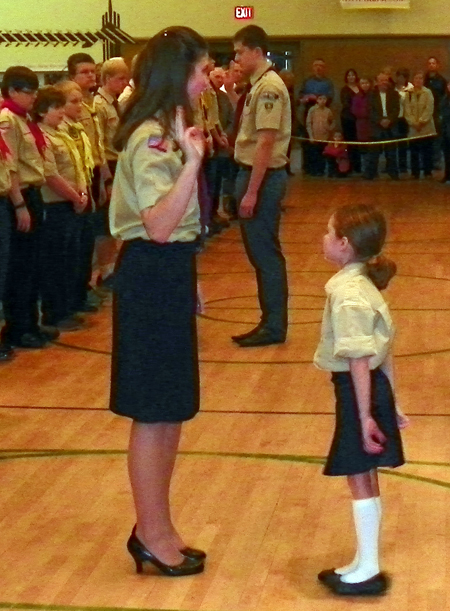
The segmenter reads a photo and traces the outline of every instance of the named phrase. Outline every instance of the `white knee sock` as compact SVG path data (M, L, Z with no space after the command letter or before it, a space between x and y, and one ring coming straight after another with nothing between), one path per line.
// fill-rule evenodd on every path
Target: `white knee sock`
M346 575L354 571L358 568L359 562L359 554L358 550L357 550L354 558L351 563L339 568L335 569L335 572L340 575ZM382 512L381 498L379 497L374 497L377 507L380 520L381 522Z
M342 581L348 583L358 583L367 580L379 573L378 544L381 516L381 503L379 497L353 501L353 510L356 532L358 549L357 556L358 560L357 565L353 570L342 575Z

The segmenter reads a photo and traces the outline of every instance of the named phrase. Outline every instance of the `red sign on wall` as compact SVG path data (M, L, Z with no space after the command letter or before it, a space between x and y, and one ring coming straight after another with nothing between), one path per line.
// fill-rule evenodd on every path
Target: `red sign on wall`
M240 20L244 20L253 19L254 17L254 9L253 7L245 6L236 6L235 9L235 18Z

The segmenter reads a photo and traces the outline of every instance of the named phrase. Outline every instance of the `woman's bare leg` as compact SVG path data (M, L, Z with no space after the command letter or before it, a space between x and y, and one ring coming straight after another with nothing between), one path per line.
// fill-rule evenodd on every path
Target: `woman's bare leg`
M173 541L173 527L171 522L169 498L171 476L173 471L181 428L181 423L159 423L149 424L133 422L131 428L128 461L129 474L137 516L137 536L156 557L167 564L174 565L181 563L184 558Z

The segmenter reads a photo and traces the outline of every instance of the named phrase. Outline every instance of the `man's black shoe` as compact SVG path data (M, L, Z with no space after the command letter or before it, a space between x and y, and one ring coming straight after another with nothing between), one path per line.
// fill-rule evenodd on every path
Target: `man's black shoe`
M235 335L231 336L232 341L238 343L242 340L252 336L259 332L261 328L260 324L258 326L254 328L248 332L238 335Z
M0 343L0 362L6 362L12 360L14 357L14 352L12 348L9 344Z
M259 329L257 332L247 337L237 341L237 344L241 347L260 347L270 345L283 343L287 340L285 335L279 335L265 329Z
M12 346L21 348L38 349L43 348L47 345L48 341L44 339L44 338L37 334L31 333L25 333L16 341L12 340Z
M37 336L40 337L47 342L56 340L60 335L59 329L52 325L41 325L39 330L36 333Z

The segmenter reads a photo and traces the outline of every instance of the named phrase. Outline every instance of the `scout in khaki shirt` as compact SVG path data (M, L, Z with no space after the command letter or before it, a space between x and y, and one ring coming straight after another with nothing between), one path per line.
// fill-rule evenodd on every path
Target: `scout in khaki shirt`
M123 240L143 239L148 240L149 236L142 222L142 211L157 204L159 200L171 191L183 167L181 151L171 137L163 137L163 128L154 120L148 120L140 125L133 133L128 141L126 149L119 158L110 207L110 226L112 235ZM201 232L197 187L196 183L188 204L180 222L167 239L168 242L193 242Z
M56 166L48 154L48 145L42 132L29 116L32 109L39 83L36 75L26 67L16 66L6 70L2 84L2 93L4 100L0 114L0 129L11 154L12 165L10 197L16 211L17 226L11 237L10 262L4 298L5 324L1 332L3 342L26 348L40 348L46 345L49 339L54 339L58 334L57 330L43 330L38 326L39 316L38 302L39 290L39 278L40 238L44 212L40 188L48 178L56 174Z
M357 538L357 548L354 560L348 565L335 569L326 569L318 574L319 580L337 595L380 595L386 592L389 584L386 576L380 569L378 547L381 513L381 503L377 471L378 467L398 467L404 463L402 445L399 429L408 425L408 420L396 406L391 350L393 335L393 326L388 308L380 293L387 285L396 272L396 265L381 254L386 236L386 222L384 216L370 205L347 205L336 210L328 224L328 231L323 240L323 251L326 259L342 268L326 285L327 300L324 313L321 338L314 360L315 364L331 371L336 399L336 428L324 471L329 476L347 476L353 499L353 513Z
M0 130L0 302L3 298L5 285L8 270L10 247L10 238L12 229L11 208L11 204L8 197L11 186L11 178L10 174L11 168L11 154L4 140ZM12 360L13 356L13 350L0 342L0 362Z
M163 573L175 577L198 574L204 570L205 551L187 546L171 522L169 493L171 474L167 468L175 459L182 422L194 417L199 408L199 384L195 314L196 298L195 254L198 247L196 238L200 231L199 210L196 193L198 178L204 156L204 138L202 130L192 125L192 110L206 84L207 44L197 33L187 27L172 27L161 31L149 40L140 55L136 68L136 89L120 122L114 144L120 152L113 189L110 209L112 234L125 240L115 273L114 288L113 345L110 407L113 413L133 419L130 436L129 474L138 517L127 544L128 550L135 561L137 572L142 572L143 563L151 563Z
M96 69L94 60L90 55L83 53L78 53L70 56L68 60L68 70L70 79L78 84L82 92L83 98L79 120L82 124L90 141L95 166L92 189L93 193L93 199L97 206L104 196L101 192L101 179L106 180L111 177L106 161L104 146L104 137L97 114L94 103L94 98L90 91L96 85Z
M234 36L234 48L237 62L241 67L244 75L250 79L250 89L243 93L246 97L239 101L236 111L237 116L241 112L239 129L235 145L235 159L240 168L236 181L236 198L239 204L239 215L241 219L241 230L247 254L256 272L258 287L258 296L262 312L260 322L256 328L243 334L231 337L241 347L262 346L286 342L288 322L288 285L285 259L282 252L279 237L279 228L281 213L281 202L285 194L287 183L287 154L291 133L291 115L289 94L282 80L272 69L271 63L267 60L268 38L264 30L254 25L242 29Z
M41 284L41 311L44 324L55 326L61 331L72 331L81 328L80 320L74 319L76 295L75 289L77 276L79 245L78 217L84 210L88 202L86 183L80 157L76 145L69 135L58 129L64 117L65 95L55 87L49 86L40 89L34 105L34 115L47 139L49 155L53 158L58 174L48 178L42 189L42 193L45 204L45 215L42 234L41 259L42 263Z
M103 63L101 71L101 80L102 84L94 98L94 103L104 140L103 141L106 159L108 163L111 173L114 174L115 166L118 156L118 154L112 143L117 127L119 120L119 105L117 99L127 85L129 80L129 70L123 58L118 57L107 60Z

